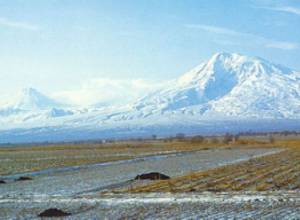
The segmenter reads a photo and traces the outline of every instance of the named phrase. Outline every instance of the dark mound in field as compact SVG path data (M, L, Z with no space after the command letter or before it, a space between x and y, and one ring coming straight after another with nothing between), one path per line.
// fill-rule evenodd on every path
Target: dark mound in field
M15 180L18 181L22 181L33 180L33 178L31 177L26 176L22 176L17 179Z
M152 173L147 173L139 175L138 174L135 178L135 180L165 180L170 179L170 177L166 175L156 172L150 172Z
M0 180L0 184L6 184L6 181L2 180Z
M70 213L68 213L58 209L54 208L49 208L51 209L48 209L42 212L37 216L42 217L59 217L68 216L72 214Z

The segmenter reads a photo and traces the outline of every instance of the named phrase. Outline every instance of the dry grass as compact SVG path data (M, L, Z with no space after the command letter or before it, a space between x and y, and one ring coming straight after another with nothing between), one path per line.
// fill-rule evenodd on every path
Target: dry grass
M287 150L276 154L253 159L246 162L242 162L237 164L220 167L199 172L194 172L187 175L168 180L160 181L146 185L136 186L128 191L132 193L159 192L183 192L206 191L229 191L252 190L256 191L281 190L300 190L300 140L280 140L275 143L275 145L284 147ZM120 190L122 192L129 190Z
M234 143L226 144L222 143L222 137L210 138L205 138L205 141L198 142L187 139L179 141L175 140L170 141L164 140L132 141L122 141L118 142L101 144L102 143L80 143L72 144L68 143L60 144L54 144L31 146L0 147L0 175L8 175L18 173L35 171L50 168L55 168L100 163L104 162L131 159L138 157L179 152L195 151L215 148L252 147L250 148L261 147L274 147L274 144L269 144L267 139L244 138ZM217 143L212 142L213 139L218 139Z
M177 141L167 142L159 140L153 141L133 141L98 144L93 143L73 144L59 144L35 146L0 147L0 175L6 175L18 173L35 171L50 168L54 168L70 166L74 166L88 164L92 164L119 160L132 159L137 157L178 152L193 151L207 149L214 147L221 147L222 143L214 144L205 142L203 143L192 143L189 141Z

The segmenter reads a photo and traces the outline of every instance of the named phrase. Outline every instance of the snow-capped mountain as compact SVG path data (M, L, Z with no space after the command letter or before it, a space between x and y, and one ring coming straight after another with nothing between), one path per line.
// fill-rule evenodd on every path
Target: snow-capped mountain
M62 107L63 105L55 100L50 98L33 88L23 88L22 91L6 103L7 104L1 107L3 108L7 108L25 110L43 110L58 107Z
M261 58L251 58L237 54L222 53L214 54L211 59L190 71L171 83L168 88L158 91L143 98L134 105L136 109L143 112L157 112L183 111L187 113L204 117L213 116L231 116L247 118L247 117L268 118L291 118L300 117L300 73L293 71L288 68L278 65L273 64Z
M24 90L17 100L4 108L0 108L0 142L14 140L24 141L30 133L31 140L56 140L113 137L125 137L139 135L148 135L152 133L161 134L170 134L178 131L210 133L231 131L260 130L278 130L287 129L300 130L300 73L283 66L275 64L261 58L244 56L239 54L223 53L217 53L208 60L178 78L167 83L163 88L151 93L131 104L124 106L107 106L99 108L71 109L44 95L33 89Z
M63 109L68 107L67 105L59 102L45 95L33 88L24 88L18 93L14 96L10 97L12 98L0 107L0 122L2 118L2 120L19 124L27 120L31 120L43 117L56 117L63 116L67 115L71 113L69 110Z

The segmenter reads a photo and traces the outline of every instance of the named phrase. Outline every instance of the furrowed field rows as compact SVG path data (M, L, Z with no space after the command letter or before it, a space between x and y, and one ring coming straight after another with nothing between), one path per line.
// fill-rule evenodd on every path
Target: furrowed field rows
M132 193L151 192L183 192L206 191L229 191L252 190L258 191L275 190L299 190L300 182L300 149L297 147L293 147L279 153L272 155L251 159L248 161L199 172L194 172L187 175L167 180L160 181L146 185L141 185L132 188L128 191Z

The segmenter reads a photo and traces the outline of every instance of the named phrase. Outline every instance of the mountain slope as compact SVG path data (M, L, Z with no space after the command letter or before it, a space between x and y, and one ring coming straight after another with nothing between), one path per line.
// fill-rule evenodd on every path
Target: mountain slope
M228 116L245 117L292 118L300 116L300 74L285 67L273 64L260 58L251 58L237 54L219 53L214 55L211 59L195 68L178 79L172 82L169 88L158 91L145 97L137 102L134 107L139 111L160 113L165 112L176 111L184 109L188 112L206 117L213 116Z
M217 53L208 60L178 78L167 83L164 88L151 93L131 104L123 106L108 106L99 108L71 109L45 96L33 89L25 90L18 99L0 110L0 141L22 141L49 140L82 139L89 138L146 136L153 133L160 135L169 135L179 131L187 133L199 133L234 132L254 130L259 131L291 129L300 131L300 73L257 57L249 57L237 54L223 53Z
M12 98L3 108L8 108L26 110L39 110L48 109L56 107L62 107L63 105L55 100L50 98L33 88L24 88L17 96Z
M25 88L14 97L12 97L10 101L6 102L4 105L0 106L0 120L3 124L6 121L10 123L14 123L19 124L29 120L45 118L46 117L58 117L68 115L72 112L63 109L67 107L67 105L61 103L41 93L33 88Z

